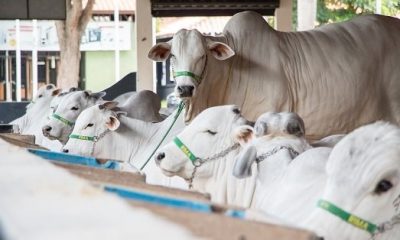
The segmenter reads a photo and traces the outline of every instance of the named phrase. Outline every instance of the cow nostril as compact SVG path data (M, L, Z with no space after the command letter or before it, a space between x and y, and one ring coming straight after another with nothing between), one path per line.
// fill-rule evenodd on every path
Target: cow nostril
M50 126L47 126L43 127L43 130L47 132L51 131L52 129L52 127Z
M62 150L64 153L68 153L70 151L68 149L64 149Z
M177 89L179 94L182 94L183 92L183 88L180 86L178 86Z
M165 153L162 152L158 154L156 158L156 160L160 161L165 158Z
M189 95L193 95L194 86L188 86L188 91Z

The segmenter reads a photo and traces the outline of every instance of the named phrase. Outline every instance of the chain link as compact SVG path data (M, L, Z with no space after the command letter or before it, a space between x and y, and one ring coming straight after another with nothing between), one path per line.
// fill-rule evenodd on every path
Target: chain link
M106 129L104 132L97 136L94 136L94 141L90 155L91 156L93 156L94 151L96 143L102 138L109 132L109 129Z
M287 149L290 153L293 159L299 155L299 152L298 152L291 147L289 146L278 146L280 147L276 147L270 151L260 155L261 156L256 157L256 162L259 163L271 156L275 154L279 151L283 149Z
M209 161L213 161L217 159L221 158L225 156L232 151L238 148L241 145L238 143L236 143L231 146L220 152L210 157L202 159L201 158L197 158L196 161L193 162L194 166L194 168L192 174L190 178L184 179L188 182L189 186L189 190L193 188L193 180L195 176L197 169L205 163Z
M397 214L393 216L391 220L384 222L378 225L378 227L376 233L372 234L371 238L369 239L374 240L375 240L377 236L383 233L392 229L393 229L394 225L400 224L400 214Z

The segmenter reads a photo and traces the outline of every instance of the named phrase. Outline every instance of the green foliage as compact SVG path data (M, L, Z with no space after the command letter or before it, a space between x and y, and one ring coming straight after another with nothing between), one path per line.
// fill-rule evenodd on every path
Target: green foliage
M317 0L317 22L321 25L332 22L340 22L348 20L360 14L374 13L376 6L376 0ZM400 13L400 4L399 0L382 0L382 14L385 15L393 16Z

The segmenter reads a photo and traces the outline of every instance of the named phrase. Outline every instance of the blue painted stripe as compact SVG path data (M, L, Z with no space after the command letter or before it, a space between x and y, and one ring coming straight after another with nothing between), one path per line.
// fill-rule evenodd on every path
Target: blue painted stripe
M224 214L227 216L235 218L244 219L245 217L245 211L241 210L230 209Z
M189 210L197 212L212 213L211 205L204 203L193 201L186 200L167 197L150 194L137 191L124 189L110 186L105 186L104 189L108 192L114 193L124 198L132 199L132 200L149 203L176 208Z
M86 157L77 155L69 154L58 152L54 152L45 150L37 149L28 149L28 151L32 153L45 159L66 163L83 165L93 167L107 169L119 169L119 163L115 161L111 160L109 160L105 163L104 164L100 164L94 157Z

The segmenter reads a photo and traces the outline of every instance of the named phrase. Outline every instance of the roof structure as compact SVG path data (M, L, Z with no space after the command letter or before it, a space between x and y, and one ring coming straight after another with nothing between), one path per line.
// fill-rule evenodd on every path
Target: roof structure
M102 15L103 14L113 14L114 10L114 1L110 0L95 0L94 8L93 9L93 13L96 14ZM136 10L136 0L118 0L119 4L119 10L120 14L134 14ZM83 6L86 6L87 0L83 0Z
M216 35L222 32L224 27L228 21L232 17L172 17L166 18L159 18L157 29L160 29L156 34L158 38L170 37L179 30L183 28L188 29L198 29L201 33L209 35Z

